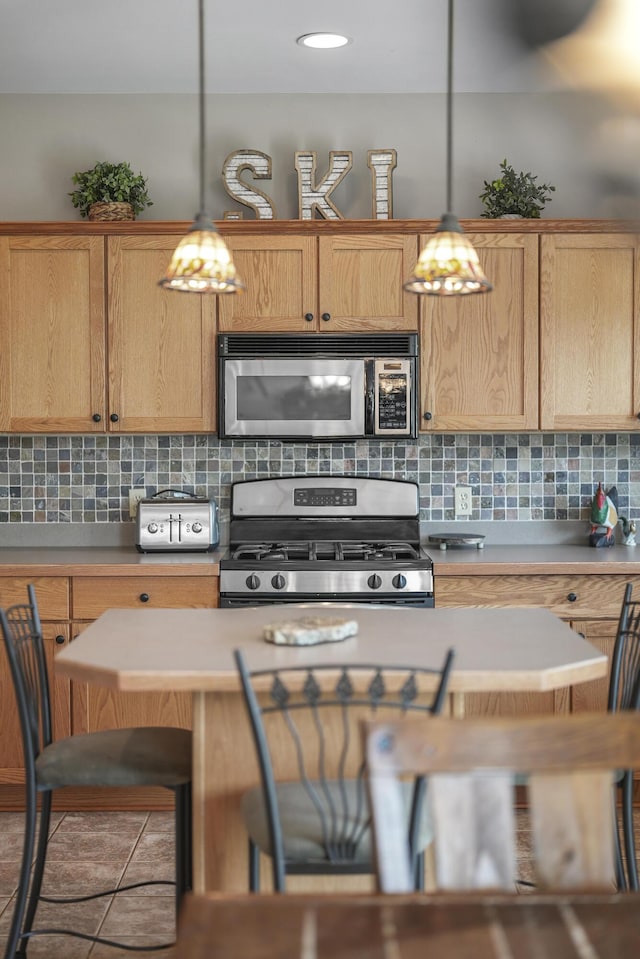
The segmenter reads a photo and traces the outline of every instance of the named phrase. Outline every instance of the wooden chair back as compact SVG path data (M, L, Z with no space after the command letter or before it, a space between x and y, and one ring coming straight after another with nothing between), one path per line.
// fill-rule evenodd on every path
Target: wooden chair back
M613 887L615 815L613 781L614 769L640 767L640 720L637 713L622 712L613 714L585 714L561 717L483 718L455 719L433 717L427 722L365 722L363 728L374 831L378 884L383 892L406 892L412 888L400 794L401 778L406 775L426 777L435 838L435 871L437 887L444 890L497 889L516 890L516 821L513 779L515 773L526 774L537 886L555 889Z

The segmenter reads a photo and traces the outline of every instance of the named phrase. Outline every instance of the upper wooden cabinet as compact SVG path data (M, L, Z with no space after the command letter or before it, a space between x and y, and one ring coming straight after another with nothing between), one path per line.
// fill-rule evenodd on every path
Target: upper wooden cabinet
M108 277L108 358L109 430L125 432L202 432L215 430L215 333L216 297L168 291L159 287L158 282L164 274L179 238L173 235L161 236L109 236L107 251Z
M417 330L417 304L415 296L403 292L402 285L411 273L416 262L417 242L415 235L386 233L323 235L250 235L226 237L239 274L248 289L240 296L219 298L219 329L223 331L267 331L312 332L403 330Z
M541 428L548 430L600 430L613 431L638 429L640 412L640 262L638 237L631 233L609 234L550 234L541 236L541 284L540 288L541 338Z
M105 377L104 241L101 236L25 235L0 237L0 430L10 432L103 432L106 410Z
M501 431L536 429L538 425L538 236L529 234L468 234L477 250L485 273L494 287L491 293L456 297L422 296L420 317L422 430Z
M29 433L114 432L202 432L215 430L215 298L164 291L158 285L178 240L176 236L114 236L107 239L107 280L105 297L105 238L97 235L0 236L0 267L4 279L0 286L0 431Z

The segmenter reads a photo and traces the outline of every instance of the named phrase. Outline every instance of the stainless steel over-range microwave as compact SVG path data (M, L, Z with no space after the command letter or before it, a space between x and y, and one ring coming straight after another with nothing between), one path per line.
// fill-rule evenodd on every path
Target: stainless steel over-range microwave
M225 438L272 438L296 440L335 441L362 438L408 438L417 436L417 375L418 337L414 333L328 334L218 334L218 436Z

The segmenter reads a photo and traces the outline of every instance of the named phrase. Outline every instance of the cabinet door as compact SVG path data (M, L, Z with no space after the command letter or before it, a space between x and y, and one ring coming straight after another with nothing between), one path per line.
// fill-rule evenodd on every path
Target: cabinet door
M301 332L318 329L317 304L317 238L304 236L256 236L225 238L232 253L238 274L246 286L246 290L238 296L221 296L219 304L219 330L224 331L244 332L273 331Z
M134 432L207 432L215 430L215 296L179 293L162 289L158 284L166 269L179 238L175 236L126 236L108 238L108 384L109 392L108 427L111 431Z
M427 430L492 431L535 429L538 424L538 240L536 236L512 234L468 235L478 251L483 268L494 288L489 294L454 297L421 297L421 358L422 428Z
M403 284L413 272L417 256L417 241L414 236L361 234L363 235L321 236L319 240L319 312L321 330L336 331L416 330L418 317L417 296L403 291Z
M631 234L549 235L541 237L541 428L551 430L627 430L640 428L640 343L638 313L640 297L638 237Z
M154 692L122 692L73 680L71 684L71 700L74 734L109 729L140 726L174 726L191 728L191 693L170 691ZM89 623L72 623L72 641L79 635ZM181 639L176 635L175 643Z
M100 236L0 236L0 430L8 432L85 432L102 432L105 428L105 370L104 241Z
M0 754L0 783L21 783L24 777L24 763L21 732L18 718L14 691L4 644L0 647L0 727L2 731ZM56 675L54 669L54 655L65 646L69 639L69 623L42 623L43 637L49 677L53 732L54 738L59 739L69 735L71 731L70 708L70 683L68 679Z
M601 652L605 653L608 657L609 661L607 676L599 679L573 686L571 690L571 712L596 711L605 712L607 707L609 680L611 661L616 636L618 621L613 619L596 621L576 621L571 623L572 627Z

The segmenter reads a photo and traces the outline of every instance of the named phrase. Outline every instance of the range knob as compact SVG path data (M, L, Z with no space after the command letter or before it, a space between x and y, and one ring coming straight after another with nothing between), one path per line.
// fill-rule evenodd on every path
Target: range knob
M247 577L246 582L246 586L251 590L257 590L260 586L260 579L256 574L252 574Z
M286 584L285 577L281 574L275 574L271 580L271 584L274 589L280 590L284 588Z
M203 528L201 523L197 521L195 521L194 523L193 521L191 528L194 533L198 533L202 532L202 528Z
M367 581L368 585L371 589L379 589L382 584L381 578L378 574L374 574L369 577Z
M158 530L158 524L154 522L150 522L147 527L147 531L152 534L155 534Z
M407 585L407 581L405 576L401 574L398 574L393 577L392 581L392 585L397 589L403 589Z

